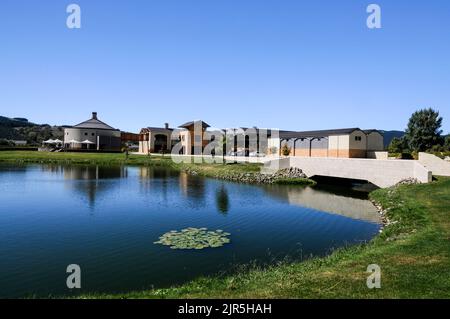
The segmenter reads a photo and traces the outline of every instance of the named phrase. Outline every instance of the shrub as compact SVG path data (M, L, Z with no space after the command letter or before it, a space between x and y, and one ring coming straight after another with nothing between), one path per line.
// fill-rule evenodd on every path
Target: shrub
M396 158L408 160L413 160L414 158L413 154L404 152L405 153L401 153L399 157Z
M444 145L444 151L450 151L450 135L449 135L445 138Z
M289 146L286 144L284 144L281 149L281 151L282 155L287 156L289 156L291 151L291 147L290 149Z

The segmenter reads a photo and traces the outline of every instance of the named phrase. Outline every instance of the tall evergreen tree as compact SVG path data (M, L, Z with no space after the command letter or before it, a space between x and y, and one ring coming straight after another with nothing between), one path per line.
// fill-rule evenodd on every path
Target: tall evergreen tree
M441 136L442 130L440 130L442 123L442 117L440 117L438 112L430 108L417 111L413 113L409 121L405 137L410 148L414 151L425 151L429 149L434 145L441 144L442 140Z

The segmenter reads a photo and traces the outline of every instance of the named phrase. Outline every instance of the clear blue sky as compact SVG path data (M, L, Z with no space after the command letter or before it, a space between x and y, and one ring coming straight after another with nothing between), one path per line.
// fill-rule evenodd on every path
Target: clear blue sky
M193 119L203 119L215 127L252 126L301 130L353 127L403 130L411 113L418 108L433 107L444 117L444 133L450 132L450 1L446 0L368 0L303 1L299 0L79 0L1 0L0 5L0 115L28 118L36 123L75 124L89 118L91 111L98 111L100 119L123 130L136 131L145 126L178 125ZM382 7L382 30L371 30L366 27L366 6L375 2ZM72 31L66 27L66 6L71 3L78 3L82 10L82 29Z

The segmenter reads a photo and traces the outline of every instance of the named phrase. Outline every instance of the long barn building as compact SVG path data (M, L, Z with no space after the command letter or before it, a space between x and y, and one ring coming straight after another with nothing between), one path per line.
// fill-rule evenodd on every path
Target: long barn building
M288 147L290 156L311 157L370 158L379 157L379 152L384 151L383 136L378 130L362 130L358 128L352 128L301 132L291 131L263 130L268 133L267 141L264 137L259 144L259 139L255 145L249 142L250 131L261 133L259 129L255 127L250 129L245 128L235 129L235 138L234 145L226 148L233 154L246 156L256 153L271 155L284 155L282 151L284 144ZM140 135L139 152L144 153L170 152L176 143L181 143L181 150L177 153L189 155L194 153L194 148L203 149L209 141L206 135L210 126L205 122L198 120L178 126L178 134L171 134L175 131L167 124L163 127L146 127L141 130ZM201 136L194 136L194 125L195 121L199 125ZM245 145L237 145L238 135ZM221 130L225 132L231 130Z
M282 149L286 144L289 149L289 156L312 157L329 157L352 158L369 158L376 157L376 153L384 150L383 136L378 130L362 130L358 128L347 128L341 129L297 132L291 131L280 131L278 136L273 136L269 138L268 146L269 150L276 148L281 155Z

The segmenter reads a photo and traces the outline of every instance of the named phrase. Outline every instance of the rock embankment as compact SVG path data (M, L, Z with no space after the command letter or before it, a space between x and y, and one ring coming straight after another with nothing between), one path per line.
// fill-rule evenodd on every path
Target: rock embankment
M418 179L414 178L408 178L404 179L397 183L395 186L406 185L410 185L419 184L421 183Z
M297 168L289 168L285 169L281 169L276 172L271 174L251 173L223 173L219 175L215 175L214 177L230 181L242 183L263 184L274 184L279 182L286 181L289 183L289 180L295 181L293 180L305 179L305 184L309 184L306 182L309 181L305 173L301 169ZM201 173L191 168L184 170L191 175L201 175ZM313 183L311 180L311 184Z

